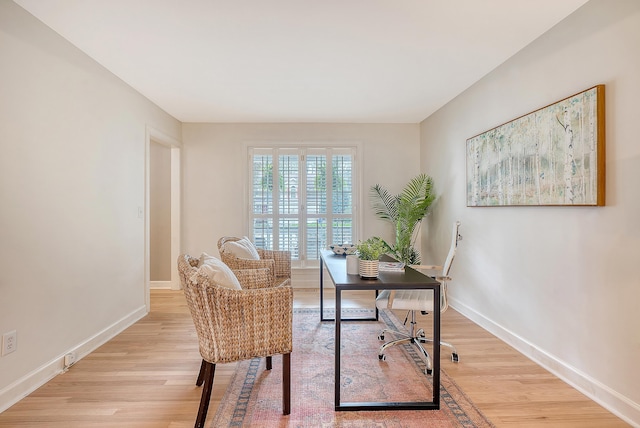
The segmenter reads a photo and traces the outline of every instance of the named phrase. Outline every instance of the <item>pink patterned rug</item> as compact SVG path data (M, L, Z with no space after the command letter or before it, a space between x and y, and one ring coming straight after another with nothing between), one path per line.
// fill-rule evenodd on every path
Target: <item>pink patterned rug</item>
M492 423L477 409L447 374L441 369L440 410L404 411L334 411L334 340L335 326L333 322L320 322L318 309L294 309L291 400L291 415L282 415L282 395L281 356L273 356L273 370L266 372L264 358L240 362L211 425L212 428L231 427L327 427L364 428L463 427L493 427ZM424 364L413 348L408 345L391 347L387 352L386 361L380 361L377 356L380 343L377 336L384 325L403 330L403 326L391 312L380 311L380 322L342 322L341 401L428 401L432 399L431 376L424 376ZM360 311L364 316L372 314L367 310L349 310L349 317Z

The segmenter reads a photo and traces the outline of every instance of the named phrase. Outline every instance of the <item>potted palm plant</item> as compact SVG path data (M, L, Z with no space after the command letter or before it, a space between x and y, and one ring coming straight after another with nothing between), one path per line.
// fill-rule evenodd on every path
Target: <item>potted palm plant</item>
M399 195L394 195L379 185L372 186L370 194L373 208L377 217L390 222L394 224L396 243L392 244L385 243L390 249L389 253L396 259L408 265L420 264L420 255L413 245L416 238L416 230L421 221L428 213L435 196L433 189L433 181L431 177L424 173L412 178Z
M361 278L366 279L374 279L378 277L379 271L379 258L387 252L388 247L382 239L377 237L373 237L361 242L356 245L356 253L358 257L358 272Z

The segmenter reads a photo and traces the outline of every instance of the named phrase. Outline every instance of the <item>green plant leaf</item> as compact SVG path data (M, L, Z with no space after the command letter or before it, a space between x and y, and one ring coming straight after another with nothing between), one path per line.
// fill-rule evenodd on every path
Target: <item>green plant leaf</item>
M371 194L370 194L374 211L377 217L382 219L394 221L397 217L398 213L397 207L398 203L398 197L390 194L387 190L378 185L374 185L371 189Z
M399 195L392 195L380 185L373 186L370 193L373 209L378 218L389 221L394 224L396 235L396 244L391 246L393 256L406 263L414 264L419 262L420 256L413 246L414 233L419 223L428 213L431 205L435 199L432 178L424 173L411 179Z

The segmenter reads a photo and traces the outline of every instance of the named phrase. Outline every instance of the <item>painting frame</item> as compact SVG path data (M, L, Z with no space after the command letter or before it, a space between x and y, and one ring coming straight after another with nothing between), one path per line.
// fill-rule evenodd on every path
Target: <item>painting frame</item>
M592 87L485 131L466 140L466 190L468 207L530 206L605 206L605 86L601 84Z

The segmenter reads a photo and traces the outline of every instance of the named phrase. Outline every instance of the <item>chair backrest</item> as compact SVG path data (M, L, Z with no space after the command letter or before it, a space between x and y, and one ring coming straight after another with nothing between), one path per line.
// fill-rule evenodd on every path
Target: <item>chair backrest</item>
M462 238L459 233L460 220L453 223L452 237L451 244L449 252L443 266L442 276L446 277L449 276L450 269L456 253L458 241Z
M200 353L203 359L211 363L224 363L257 357L291 352L292 338L293 289L289 286L271 287L236 290L217 284L208 274L201 272L197 267L199 260L183 253L178 259L178 269L184 290L186 301L192 316L198 338Z

